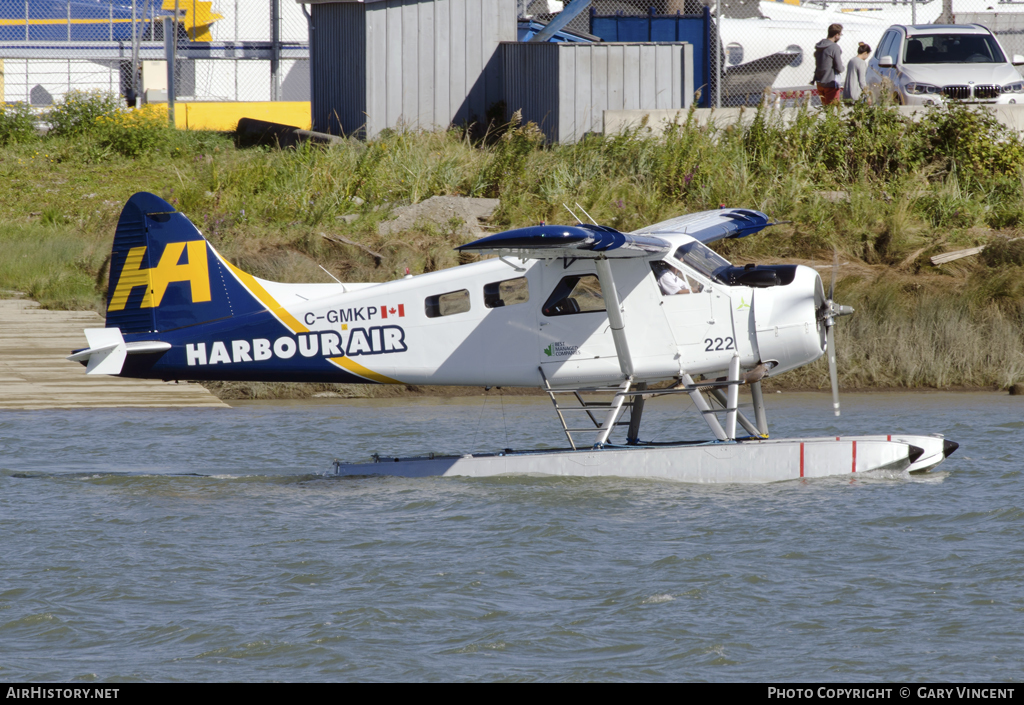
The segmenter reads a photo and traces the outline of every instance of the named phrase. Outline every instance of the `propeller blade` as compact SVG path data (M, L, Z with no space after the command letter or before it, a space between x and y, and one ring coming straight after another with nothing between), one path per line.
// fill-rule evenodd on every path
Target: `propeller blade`
M834 325L828 325L826 328L829 372L833 399L833 405L835 416L840 416L839 390L838 387L836 354L834 331Z

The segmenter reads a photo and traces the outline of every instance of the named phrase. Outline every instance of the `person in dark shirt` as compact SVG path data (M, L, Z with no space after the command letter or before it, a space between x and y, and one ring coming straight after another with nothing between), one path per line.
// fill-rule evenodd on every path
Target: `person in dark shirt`
M842 90L837 77L843 72L842 55L841 49L837 43L842 34L843 28L841 24L833 24L828 27L828 37L820 41L815 47L815 71L813 79L816 86L823 105L839 102Z

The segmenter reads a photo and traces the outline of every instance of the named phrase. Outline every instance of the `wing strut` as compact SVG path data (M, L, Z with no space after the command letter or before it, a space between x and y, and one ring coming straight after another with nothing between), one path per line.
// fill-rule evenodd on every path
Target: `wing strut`
M626 378L631 378L635 372L624 329L624 321L609 260L602 257L595 262L599 280L610 324L613 339L621 371Z

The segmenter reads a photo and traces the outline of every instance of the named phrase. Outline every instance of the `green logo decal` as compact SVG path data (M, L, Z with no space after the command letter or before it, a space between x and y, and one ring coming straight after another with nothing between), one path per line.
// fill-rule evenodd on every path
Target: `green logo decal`
M739 310L750 309L749 305L745 303L745 301L744 297L741 297L741 301L739 306L738 306L736 310Z
M550 357L553 353L553 343L543 350L544 354Z

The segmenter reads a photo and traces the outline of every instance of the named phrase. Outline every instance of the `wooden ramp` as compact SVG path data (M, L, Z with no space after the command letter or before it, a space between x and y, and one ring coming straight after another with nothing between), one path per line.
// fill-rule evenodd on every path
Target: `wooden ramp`
M36 302L23 299L0 299L0 409L20 410L67 408L134 407L229 407L200 385L188 383L167 383L157 380L135 380L103 375L86 376L84 366L64 359L75 349L87 347L83 329L103 327L103 319L94 312L42 310Z

